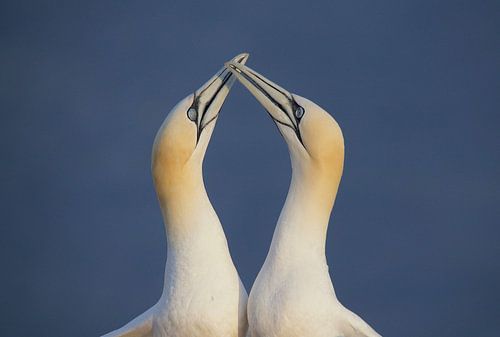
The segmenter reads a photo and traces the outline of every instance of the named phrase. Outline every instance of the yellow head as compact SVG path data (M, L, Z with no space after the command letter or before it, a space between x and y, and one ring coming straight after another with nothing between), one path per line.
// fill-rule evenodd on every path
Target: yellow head
M326 200L327 204L331 203L335 196L342 173L344 157L344 141L341 129L332 116L313 102L307 99L289 92L248 67L231 61L225 66L232 71L238 79L256 98L263 106L274 121L288 146L292 162L293 174L296 178L308 182L309 186L314 186Z
M169 197L171 194L189 190L194 185L202 183L202 177L201 173L204 156L221 108L235 79L231 72L223 68L200 88L182 100L172 109L159 129L154 142L152 154L152 172L156 188L160 199ZM237 55L233 60L235 63L246 62L248 54Z

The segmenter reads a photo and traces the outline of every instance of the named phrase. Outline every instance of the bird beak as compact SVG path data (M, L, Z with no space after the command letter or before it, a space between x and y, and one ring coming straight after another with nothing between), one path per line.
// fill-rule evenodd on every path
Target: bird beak
M196 114L196 120L198 128L198 133L197 138L198 140L204 128L212 122L216 120L224 102L235 80L234 76L232 74L228 69L224 67L215 75L202 86L194 92L193 102L190 108L195 110ZM247 53L243 53L234 57L231 61L237 64L244 64L250 55Z
M299 105L295 100L292 94L245 65L235 62L232 60L224 64L255 97L263 106L272 118L278 125L282 125L291 128L295 133L299 141L302 143L302 138L300 133L299 124L304 112L304 108Z

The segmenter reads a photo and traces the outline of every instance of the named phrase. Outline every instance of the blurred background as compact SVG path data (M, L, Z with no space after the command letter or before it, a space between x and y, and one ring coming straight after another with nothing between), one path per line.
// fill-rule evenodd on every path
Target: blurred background
M359 1L195 1L17 1L3 1L0 6L0 168L0 257L1 261L0 336L98 336L121 326L156 302L162 291L166 246L164 229L150 174L150 154L154 135L171 107L211 77L225 62L241 51L251 52L248 64L285 88L313 100L330 112L342 127L346 142L345 172L329 227L327 253L332 277L340 300L372 325L385 337L498 336L500 317L499 171L500 7L498 1ZM205 185L223 224L236 265L248 291L265 257L290 179L289 157L285 144L259 103L237 83L225 104L205 160Z

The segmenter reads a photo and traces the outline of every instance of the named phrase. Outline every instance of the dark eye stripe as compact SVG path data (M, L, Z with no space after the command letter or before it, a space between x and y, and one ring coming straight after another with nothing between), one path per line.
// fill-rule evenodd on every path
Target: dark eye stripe
M208 110L215 99L218 95L220 91L225 85L229 79L232 75L233 74L228 71L224 77L221 84L217 89L215 93L213 94L211 98L207 103L204 108L201 119L200 120L200 124L205 116L205 115Z
M262 81L284 95L284 96L288 98L293 111L293 119L287 112L282 105L278 102L267 92L254 80L245 73L246 72L238 72L272 102L276 106L285 114L291 123L291 125L280 121L276 119L268 112L270 116L275 122L288 127L292 129L295 133L298 139L304 148L305 148L299 128L299 123L305 111L301 106L297 104L293 98L289 98L289 96L281 91L270 84L265 80L254 74L256 76ZM299 117L294 114L300 107L302 113Z
M187 114L188 119L189 119L194 122L197 122L198 114L197 110L194 108L192 107L188 109Z
M304 115L305 111L303 107L299 106L295 109L295 112L294 113L296 118L300 119Z
M198 112L199 108L199 99L201 94L209 87L214 83L216 79L220 77L225 69L223 71L217 74L216 78L198 95L194 92L193 102L190 108L188 109L187 114L188 119L195 123L197 128L197 138L196 143L198 143L202 132L205 127L216 119L219 113L216 113L208 122L202 123L205 116L211 105L219 94L222 89L226 84L231 77L232 73L228 71L225 75L221 83L217 88L217 89L210 99L205 105L202 112L200 117Z

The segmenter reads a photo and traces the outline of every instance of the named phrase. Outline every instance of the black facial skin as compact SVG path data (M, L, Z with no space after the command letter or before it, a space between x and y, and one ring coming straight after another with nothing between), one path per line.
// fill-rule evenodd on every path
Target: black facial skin
M283 125L288 127L292 129L295 133L298 139L304 148L305 148L300 131L299 126L301 120L305 113L305 109L297 103L292 95L279 89L254 72L248 69L251 74L274 89L284 96L285 96L292 111L292 116L290 116L284 106L277 101L265 90L256 82L244 72L238 71L237 68L232 65L228 66L235 70L240 74L247 80L268 99L272 103L283 112L288 119L290 123L283 122L276 119L266 110L275 123Z
M187 111L187 118L196 124L197 130L197 137L196 144L198 144L201 134L205 127L215 120L218 116L219 112L213 117L202 126L202 122L204 118L206 113L223 87L225 86L227 82L231 77L232 73L228 72L225 74L220 85L207 103L202 107L200 105L200 98L203 94L215 81L225 70L224 68L205 89L198 94L194 91L193 98L193 102ZM199 119L198 117L201 110L201 116Z

